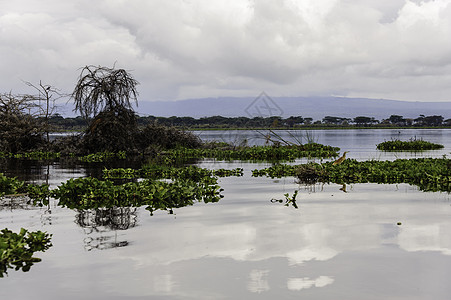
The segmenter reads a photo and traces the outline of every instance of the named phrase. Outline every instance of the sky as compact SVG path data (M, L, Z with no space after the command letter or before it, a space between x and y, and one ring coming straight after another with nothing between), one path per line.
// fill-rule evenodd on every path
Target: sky
M170 101L192 98L217 97L244 97L257 96L263 91L272 97L293 96L329 96L360 97L415 101L451 101L451 0L174 0L0 0L0 93L26 94L35 92L23 82L49 84L67 93L72 92L82 67L89 65L120 68L129 71L138 82L139 101Z

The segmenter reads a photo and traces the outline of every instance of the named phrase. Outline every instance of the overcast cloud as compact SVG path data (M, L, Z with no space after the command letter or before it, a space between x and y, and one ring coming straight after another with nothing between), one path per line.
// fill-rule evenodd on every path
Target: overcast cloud
M291 96L332 95L422 101L451 101L451 0L258 0L38 0L0 0L0 92L33 93L22 81L50 84L71 93L82 66L89 65L116 66L130 71L139 82L140 100L172 100L190 98L229 96L257 96L263 91L272 96Z

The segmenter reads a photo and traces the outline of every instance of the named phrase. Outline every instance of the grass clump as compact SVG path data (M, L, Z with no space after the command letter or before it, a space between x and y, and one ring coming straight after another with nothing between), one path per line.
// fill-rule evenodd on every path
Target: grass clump
M382 142L377 145L377 150L390 151L414 151L433 150L440 149L444 147L443 145L430 142L415 138L408 141L402 141L397 139L395 140Z

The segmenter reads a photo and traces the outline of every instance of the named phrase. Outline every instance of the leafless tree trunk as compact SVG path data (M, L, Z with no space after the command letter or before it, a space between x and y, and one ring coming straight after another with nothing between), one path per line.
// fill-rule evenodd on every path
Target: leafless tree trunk
M35 102L35 107L37 116L44 118L44 129L46 137L46 141L50 142L49 134L51 130L49 122L50 117L55 113L56 113L57 107L55 104L56 100L65 96L62 94L55 88L53 86L44 84L40 80L39 85L35 85L29 82L24 82L29 86L33 88L37 91L37 95L28 96Z

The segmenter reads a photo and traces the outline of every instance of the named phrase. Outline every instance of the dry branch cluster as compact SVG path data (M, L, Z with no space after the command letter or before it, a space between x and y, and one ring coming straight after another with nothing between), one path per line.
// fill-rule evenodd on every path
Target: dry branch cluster
M138 93L136 89L138 82L126 71L122 69L114 69L105 67L86 66L82 70L72 96L75 103L75 110L80 112L83 117L87 118L91 116L94 117L99 113L103 111L110 111L128 109L132 109L131 101L137 103L137 97Z
M41 128L41 122L36 118L34 114L37 110L36 105L33 98L28 96L18 96L10 94L0 94L0 151L9 152L14 152L26 151L31 149L35 149L41 146L44 142L43 135Z

